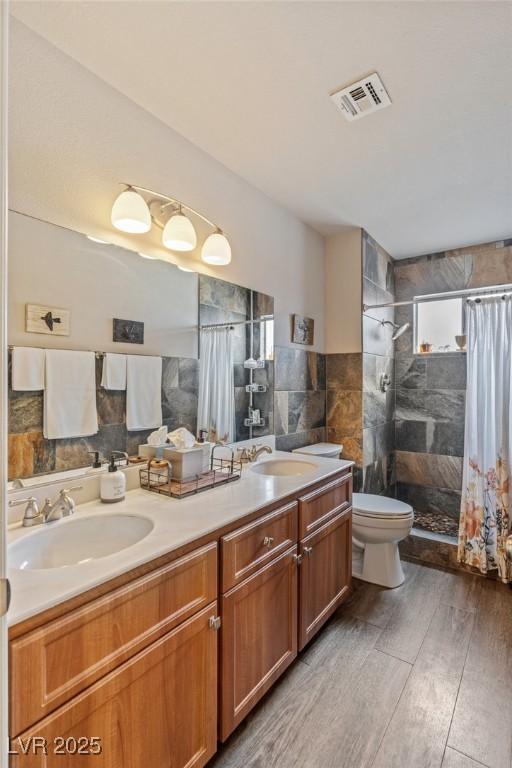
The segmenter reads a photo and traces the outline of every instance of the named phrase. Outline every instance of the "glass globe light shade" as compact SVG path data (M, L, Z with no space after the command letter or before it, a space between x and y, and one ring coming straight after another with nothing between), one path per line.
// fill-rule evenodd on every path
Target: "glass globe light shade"
M213 265L228 265L231 261L231 248L229 242L223 233L219 232L215 232L207 237L202 247L201 258L205 263Z
M151 218L149 209L147 203L141 195L132 189L127 189L120 194L116 199L113 205L111 215L111 220L114 227L121 231L134 234L145 233L149 231L151 227Z
M162 241L165 247L171 250L184 252L193 250L197 244L197 238L195 230L191 221L187 216L180 212L172 215L165 225L162 236Z

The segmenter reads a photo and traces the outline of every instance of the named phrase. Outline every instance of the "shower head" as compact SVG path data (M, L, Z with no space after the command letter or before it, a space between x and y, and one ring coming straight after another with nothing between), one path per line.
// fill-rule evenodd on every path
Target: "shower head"
M410 323L408 322L400 326L397 324L389 320L384 321L380 321L383 326L388 325L392 326L394 330L392 337L393 342L396 340L410 327Z
M392 340L394 341L398 339L410 326L410 322L407 322L401 326L394 325L396 329L392 336Z

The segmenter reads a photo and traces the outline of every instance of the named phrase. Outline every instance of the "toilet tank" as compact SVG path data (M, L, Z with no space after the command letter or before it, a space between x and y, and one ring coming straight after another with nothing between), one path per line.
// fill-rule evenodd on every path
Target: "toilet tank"
M326 443L320 443L304 446L300 448L293 449L294 453L306 454L312 457L314 456L339 459L344 445L325 442Z

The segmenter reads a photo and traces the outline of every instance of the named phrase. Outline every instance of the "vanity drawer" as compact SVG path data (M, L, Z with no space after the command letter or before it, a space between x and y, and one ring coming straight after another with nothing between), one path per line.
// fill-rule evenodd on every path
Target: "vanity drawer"
M299 499L299 538L302 539L325 523L335 515L343 512L351 507L352 501L352 474L349 473L304 496Z
M139 651L217 599L217 543L213 542L178 559L11 642L10 647L10 734L16 735L80 692Z
M258 569L282 553L297 541L297 502L292 502L221 538L221 554L222 562L221 589L223 593L251 575Z

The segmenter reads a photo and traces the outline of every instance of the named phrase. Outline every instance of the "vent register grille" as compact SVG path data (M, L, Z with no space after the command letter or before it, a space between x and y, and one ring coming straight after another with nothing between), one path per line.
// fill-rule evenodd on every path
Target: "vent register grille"
M349 86L331 94L331 98L337 107L342 113L348 121L353 121L391 105L391 101L381 80L376 72L359 81L354 83Z

